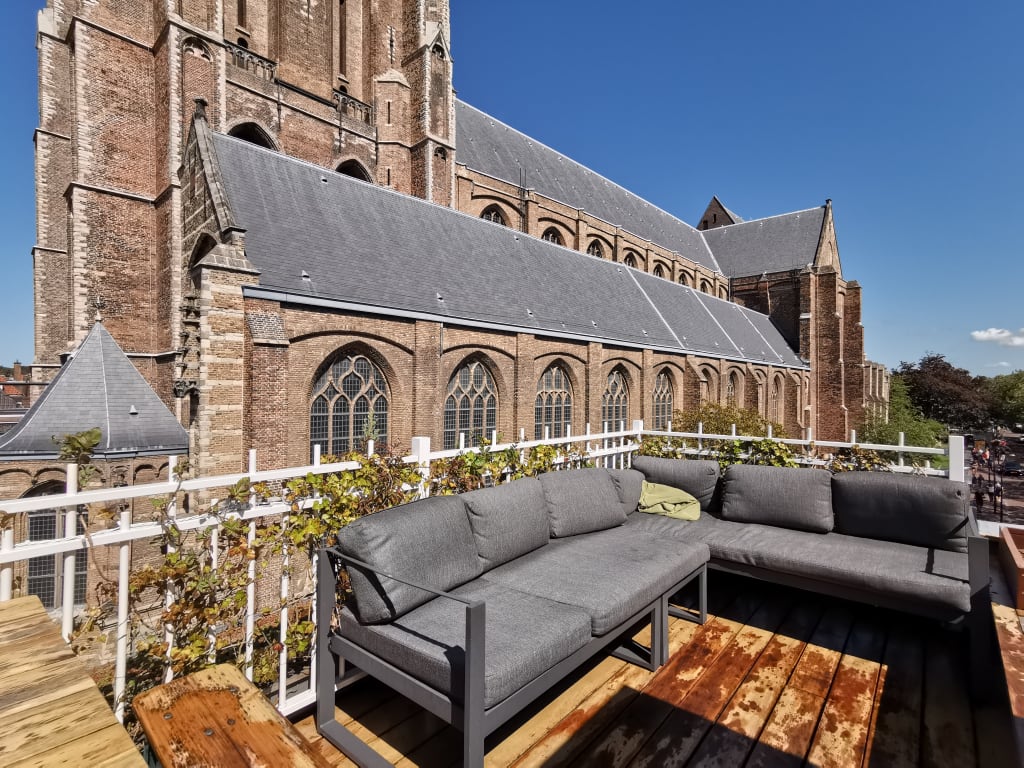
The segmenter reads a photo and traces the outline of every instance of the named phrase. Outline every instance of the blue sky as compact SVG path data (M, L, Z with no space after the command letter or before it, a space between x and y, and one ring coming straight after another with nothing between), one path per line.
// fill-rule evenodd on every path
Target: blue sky
M1024 273L1020 227L1024 226L1024 100L1024 50L1018 38L1024 26L1024 4L1016 0L892 4L872 0L850 3L743 0L718 8L677 0L655 0L626 4L595 0L525 0L499 5L481 0L451 0L455 85L461 98L590 167L688 222L695 224L713 193L747 220L812 207L832 198L844 276L862 283L866 350L870 358L894 367L934 351L977 374L991 375L1024 369ZM35 15L42 1L12 0L0 12L0 64L7 76L0 199L4 285L0 364L33 359L31 250L34 239L32 132L36 125Z

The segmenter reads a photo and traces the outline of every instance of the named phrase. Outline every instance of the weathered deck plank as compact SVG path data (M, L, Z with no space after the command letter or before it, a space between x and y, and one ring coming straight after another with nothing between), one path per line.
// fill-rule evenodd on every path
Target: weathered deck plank
M789 766L988 766L975 743L985 730L975 726L967 693L962 636L938 625L856 605L716 574L709 621L704 627L678 620L670 624L670 662L655 674L611 658L594 662L517 722L488 741L487 768L575 766ZM370 681L338 695L339 710L365 738L401 767L447 768L459 764L461 734L381 691L380 685ZM359 708L360 697L373 703Z

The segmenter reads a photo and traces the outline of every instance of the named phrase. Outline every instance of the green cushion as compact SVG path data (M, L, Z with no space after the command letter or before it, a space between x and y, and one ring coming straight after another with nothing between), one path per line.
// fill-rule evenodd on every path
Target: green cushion
M640 512L664 515L671 518L686 520L698 520L700 513L700 503L698 499L683 490L667 485L643 481L641 495L638 507Z

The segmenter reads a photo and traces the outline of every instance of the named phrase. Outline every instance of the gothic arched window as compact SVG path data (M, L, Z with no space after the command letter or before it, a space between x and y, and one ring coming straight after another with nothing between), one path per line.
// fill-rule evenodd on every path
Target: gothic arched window
M483 437L488 437L495 428L498 400L492 376L483 363L478 361L470 361L456 371L449 381L444 409L444 450L459 448L459 434L466 434L469 442L476 441Z
M587 254L598 258L603 258L603 249L600 242L595 240L590 243L587 249Z
M543 439L546 427L549 437L554 438L567 436L571 425L572 409L572 391L570 381L564 369L558 365L552 365L546 369L538 382L535 404L535 440Z
M680 285L691 286L692 280L688 274L684 272L680 274L678 281Z
M497 205L491 205L485 209L481 215L482 219L504 226L508 225L500 209Z
M653 396L653 412L654 420L653 429L658 430L663 430L667 428L672 416L673 406L673 388L671 378L667 372L663 371L656 378Z
M365 449L366 440L386 441L388 432L389 399L387 383L380 369L364 356L359 354L344 354L325 368L313 385L310 412L310 449L312 457L315 445L319 445L322 454L342 456L352 451Z
M628 418L628 391L625 379L621 371L616 368L608 377L606 388L602 397L602 423L605 429L618 430Z
M782 383L780 379L776 378L772 384L769 397L768 414L769 420L777 423L781 423L780 414L780 406L782 399Z
M653 271L653 276L664 279L664 272L663 268L660 264L656 265Z
M726 403L731 406L736 406L739 392L739 378L737 373L733 372L728 375L726 386Z
M548 227L541 236L543 240L559 245L563 245L563 241L561 235L555 227Z
M625 255L624 264L629 267L636 268L637 266L637 261L635 256L631 251Z

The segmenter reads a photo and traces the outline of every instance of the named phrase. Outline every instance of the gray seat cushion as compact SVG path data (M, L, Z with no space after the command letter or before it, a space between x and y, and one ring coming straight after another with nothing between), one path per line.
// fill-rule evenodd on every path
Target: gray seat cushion
M464 598L486 601L484 706L488 708L500 702L591 640L591 621L587 612L490 582L483 576L451 592ZM343 636L457 701L462 701L465 660L465 605L443 598L436 598L391 623L384 625L361 625L347 609L341 612L340 632Z
M721 517L725 520L769 525L827 534L833 527L831 488L831 474L825 470L751 465L734 465L727 467L723 477Z
M534 551L487 573L488 580L561 603L581 607L591 615L593 634L599 636L608 632L663 594L674 584L708 560L708 547L696 542L679 542L670 547L654 536L637 529L624 526L613 529L553 541L546 547Z
M969 494L965 484L946 479L877 472L849 472L835 475L832 479L833 508L836 532L846 534L931 547L958 552L967 552L967 541L969 509Z
M540 482L535 478L523 478L500 486L472 491L461 495L469 512L469 521L475 541L475 549L484 571L513 559L548 543L550 526L545 498Z
M615 486L624 511L627 516L636 511L642 491L642 484L645 479L643 473L635 469L618 469L612 468L607 470Z
M708 545L713 562L751 565L808 580L806 588L814 590L816 582L862 593L860 598L869 603L872 595L883 595L896 600L904 600L911 611L951 618L970 611L970 592L968 584L968 563L966 555L943 550L922 548L900 543L860 538L836 533L820 534L754 524L730 522L704 514L698 521L683 521L655 515L632 515L624 528L648 531L665 539L670 537L686 542L698 541Z
M716 461L703 460L677 459L637 455L632 458L632 467L643 473L647 481L676 487L687 492L699 500L702 512L708 511L714 500L719 474L719 467Z
M342 552L365 562L380 570L444 591L469 581L482 572L464 503L459 496L437 496L374 513L351 523L338 533L338 545ZM433 598L432 594L356 567L348 567L358 617L365 623L388 622Z
M550 472L538 476L547 505L551 536L557 538L602 530L620 525L626 521L626 515L615 486L607 471L601 467Z

